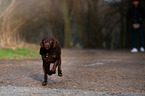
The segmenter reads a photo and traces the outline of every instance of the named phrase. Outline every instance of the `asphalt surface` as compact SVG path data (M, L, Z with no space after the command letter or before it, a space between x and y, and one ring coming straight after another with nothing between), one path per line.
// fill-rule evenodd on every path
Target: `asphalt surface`
M0 96L105 96L145 96L145 53L138 52L138 53L133 54L131 53L127 50L117 50L113 51L107 50L73 50L63 49L62 52L62 65L63 77L58 77L57 74L48 77L48 83L46 86L42 86L43 78L42 63L41 58L36 60L0 60Z

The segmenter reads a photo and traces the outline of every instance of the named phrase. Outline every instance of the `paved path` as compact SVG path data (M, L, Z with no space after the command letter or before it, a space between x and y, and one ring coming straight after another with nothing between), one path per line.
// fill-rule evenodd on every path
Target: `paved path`
M114 92L116 91L112 92L114 91L110 92L112 91L104 92L91 91L85 90L79 90L63 89L54 89L40 88L24 87L20 87L8 86L6 87L0 87L0 96L145 96L145 93L128 92Z

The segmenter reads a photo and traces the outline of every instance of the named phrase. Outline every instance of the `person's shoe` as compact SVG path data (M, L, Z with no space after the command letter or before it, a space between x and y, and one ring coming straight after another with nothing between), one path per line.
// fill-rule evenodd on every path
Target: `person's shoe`
M134 48L130 51L133 53L139 52L138 51L138 49L136 48Z
M144 47L141 47L140 50L142 52L144 52Z

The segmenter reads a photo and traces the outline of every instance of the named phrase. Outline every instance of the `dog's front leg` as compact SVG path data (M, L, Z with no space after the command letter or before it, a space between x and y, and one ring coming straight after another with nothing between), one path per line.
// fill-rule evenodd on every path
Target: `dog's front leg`
M42 84L43 86L47 85L47 77L48 79L47 74L49 73L50 69L50 64L46 63L48 62L43 61L43 66L44 76L44 80Z
M43 86L47 85L47 77L48 79L47 75L47 71L45 67L43 65L44 76L44 80L42 84Z
M51 70L52 74L55 74L56 72L56 68L58 65L60 61L59 59L55 61Z
M47 78L47 73L44 72L44 80L42 84L44 86L48 85L47 84L47 80L48 76Z

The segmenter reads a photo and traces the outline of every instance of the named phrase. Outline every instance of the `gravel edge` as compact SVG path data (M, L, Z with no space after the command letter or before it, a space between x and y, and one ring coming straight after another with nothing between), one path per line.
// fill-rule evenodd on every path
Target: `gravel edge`
M0 87L0 96L145 96L145 93L128 92L121 92L109 91L99 92L95 91L83 90L65 89L57 89L43 88L39 88L27 87L23 87L7 86L4 86Z

